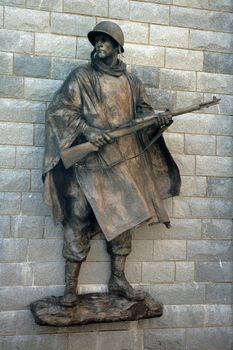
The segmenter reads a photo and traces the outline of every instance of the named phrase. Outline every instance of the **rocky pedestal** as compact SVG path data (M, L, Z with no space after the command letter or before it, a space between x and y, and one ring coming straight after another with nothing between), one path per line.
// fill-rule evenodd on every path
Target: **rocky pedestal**
M81 325L91 323L126 321L131 321L146 318L162 317L163 309L163 304L154 301L148 293L143 301L131 301L113 294L95 293L91 294L80 295L78 304L73 307L60 306L60 298L53 296L36 301L30 304L30 308L37 324L41 325L62 326Z

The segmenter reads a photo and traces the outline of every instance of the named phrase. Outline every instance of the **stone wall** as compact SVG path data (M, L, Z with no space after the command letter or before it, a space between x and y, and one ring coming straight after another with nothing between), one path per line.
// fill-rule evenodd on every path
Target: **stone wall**
M33 350L69 350L73 349L102 350L183 350L230 350L232 345L231 286L232 269L230 248L232 227L232 157L233 67L232 14L233 6L231 0L147 0L141 1L119 0L1 0L0 5L0 154L0 267L0 347L4 350L22 349ZM54 92L73 68L88 61L91 48L86 38L87 33L99 20L112 19L121 25L125 33L125 62L145 83L153 105L157 109L186 106L193 103L211 99L214 94L222 99L220 106L178 117L166 135L166 140L180 168L183 182L180 196L167 201L166 205L172 221L172 228L167 230L160 226L144 227L134 232L133 251L127 262L127 275L132 283L143 288L165 304L165 312L163 318L136 322L104 324L67 328L40 327L35 325L28 308L29 302L48 295L62 295L64 286L64 263L61 252L62 242L62 229L53 225L49 211L42 199L41 167L43 154L44 116L46 108ZM99 236L92 243L92 249L81 273L81 291L105 290L109 272L109 258L104 249L104 240Z

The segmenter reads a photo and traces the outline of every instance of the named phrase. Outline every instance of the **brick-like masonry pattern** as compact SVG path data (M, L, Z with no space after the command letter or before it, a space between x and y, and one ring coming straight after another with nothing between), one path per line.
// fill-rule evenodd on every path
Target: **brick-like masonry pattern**
M231 239L232 235L232 181L233 81L232 0L146 0L142 1L120 0L1 0L0 6L0 270L0 349L5 350L21 349L40 350L70 350L74 349L93 350L230 350L232 345L231 287L232 271ZM131 283L150 292L152 296L166 304L164 315L161 319L66 328L38 327L34 322L27 305L32 301L47 295L62 295L64 287L64 261L61 254L63 234L61 227L54 227L48 207L43 203L41 175L43 153L45 110L54 93L71 70L78 66L86 63L89 58L91 47L86 38L86 34L95 24L104 19L110 19L120 24L125 34L125 60L129 69L136 73L145 84L153 106L156 110L185 107L191 104L211 99L214 94L222 99L220 106L178 117L165 136L168 145L180 169L182 177L181 196L165 201L172 223L172 228L167 230L161 226L143 227L133 233L133 250L127 262L126 272ZM104 238L100 236L93 240L90 254L82 269L80 279L80 291L105 291L109 275L109 257L105 250Z

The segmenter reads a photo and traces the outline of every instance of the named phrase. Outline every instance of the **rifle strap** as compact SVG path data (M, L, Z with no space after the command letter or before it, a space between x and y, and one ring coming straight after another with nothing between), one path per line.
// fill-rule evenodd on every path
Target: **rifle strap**
M156 134L144 148L142 151L135 155L127 158L122 158L121 160L107 164L107 163L103 157L101 157L100 153L99 155L104 163L107 165L103 166L92 166L94 167L83 165L85 164L80 164L76 163L75 166L78 167L89 168L87 169L97 170L101 169L102 170L106 170L111 168L119 164L124 162L138 157L145 153L153 143L157 141L158 139L162 134L170 125L169 126L165 126L161 127L159 131Z

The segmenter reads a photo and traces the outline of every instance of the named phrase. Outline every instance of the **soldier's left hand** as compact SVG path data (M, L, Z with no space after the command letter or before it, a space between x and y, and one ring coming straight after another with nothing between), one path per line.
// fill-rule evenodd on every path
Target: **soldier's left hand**
M166 115L162 114L164 113L159 113L157 116L157 120L158 126L166 126L170 124L170 118Z

